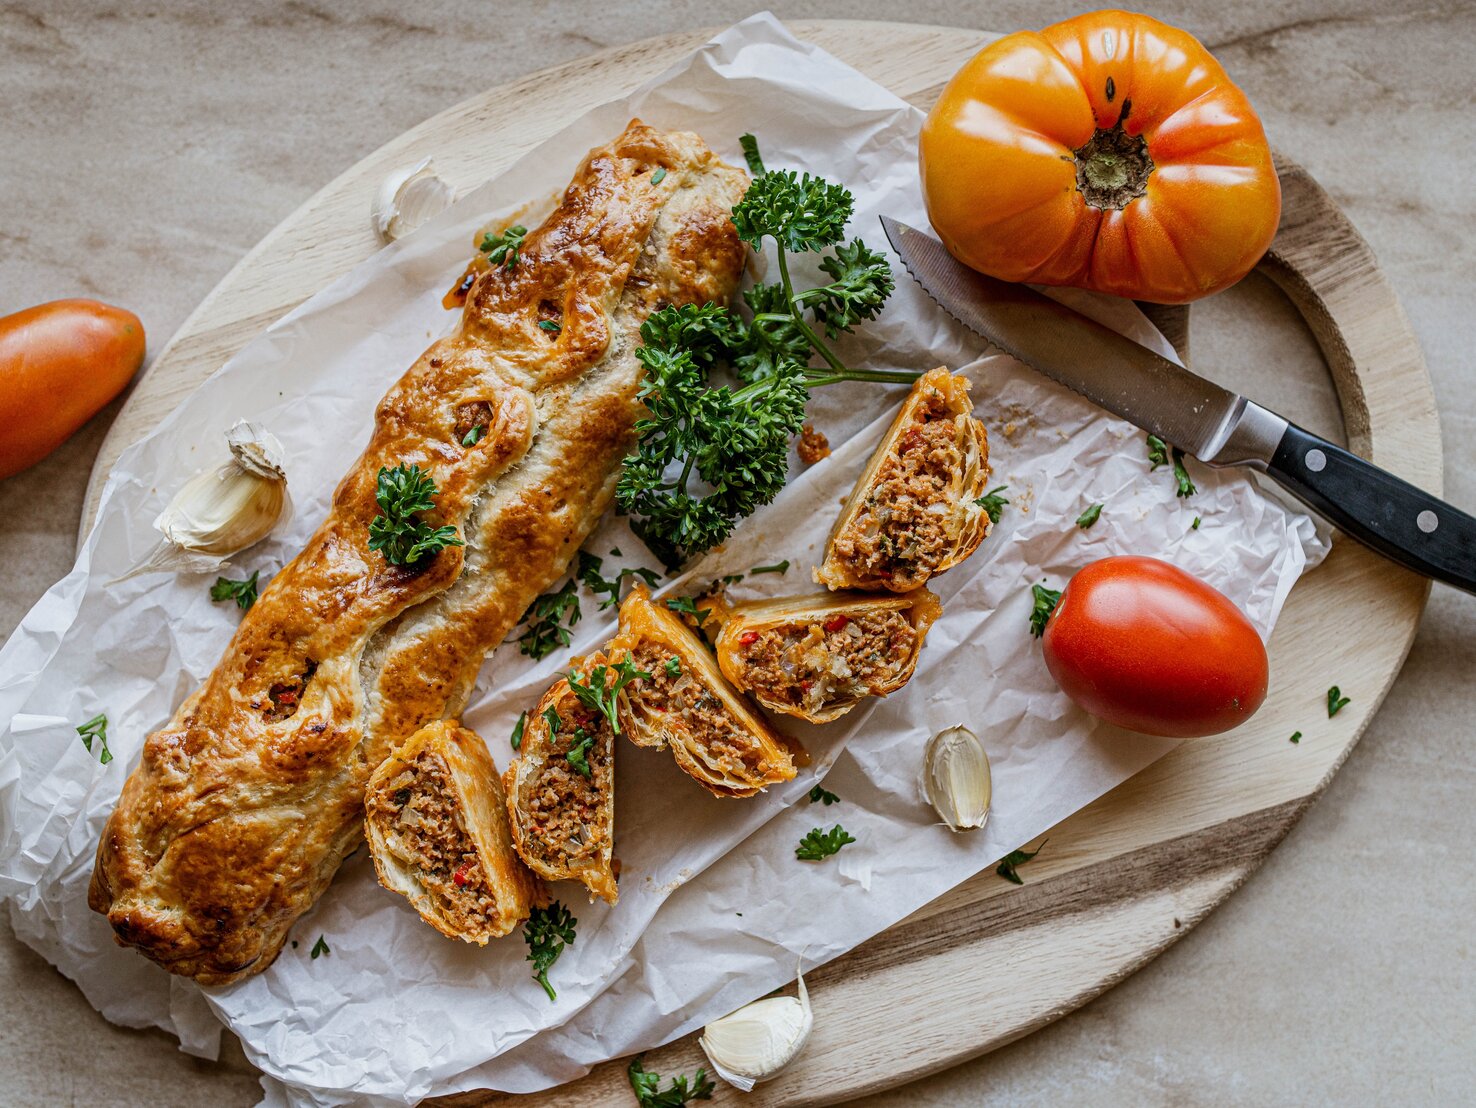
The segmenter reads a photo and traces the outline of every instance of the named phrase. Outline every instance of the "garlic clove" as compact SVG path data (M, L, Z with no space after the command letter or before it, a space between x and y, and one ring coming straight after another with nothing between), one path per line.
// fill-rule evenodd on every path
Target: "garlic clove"
M988 758L976 735L966 727L960 725L944 729L934 735L925 748L922 787L925 796L951 831L958 832L982 828L987 820L992 797L992 782Z
M802 1050L813 1028L813 1015L804 981L801 973L797 977L798 995L767 997L750 1003L705 1026L699 1043L714 1069L723 1080L744 1092L751 1091L756 1083L774 1077L792 1063Z
M213 470L199 473L182 486L152 524L164 538L136 567L109 584L152 572L208 573L224 566L227 558L265 538L290 510L282 446L275 436L258 425L241 419L225 434L231 458Z
M407 234L449 206L453 198L452 187L435 173L432 159L428 158L415 165L397 170L384 179L372 205L371 218L377 233L387 241L393 241Z

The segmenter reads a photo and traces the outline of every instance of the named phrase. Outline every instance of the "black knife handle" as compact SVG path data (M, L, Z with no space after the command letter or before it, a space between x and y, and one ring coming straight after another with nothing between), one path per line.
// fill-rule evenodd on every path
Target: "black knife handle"
M1288 425L1269 463L1268 473L1295 496L1348 534L1396 562L1428 577L1476 594L1476 519L1363 459L1295 425Z

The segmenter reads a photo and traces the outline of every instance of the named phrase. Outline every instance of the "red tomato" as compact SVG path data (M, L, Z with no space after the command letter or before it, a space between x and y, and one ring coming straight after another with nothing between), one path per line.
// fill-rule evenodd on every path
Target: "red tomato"
M1268 686L1268 656L1258 633L1237 607L1220 592L1170 564L1147 557L1123 556L1104 558L1078 571L1068 584L1044 631L1043 644L1047 667L1064 692L1084 710L1108 722L1144 734L1182 738L1211 735L1232 729L1253 715L1265 699Z

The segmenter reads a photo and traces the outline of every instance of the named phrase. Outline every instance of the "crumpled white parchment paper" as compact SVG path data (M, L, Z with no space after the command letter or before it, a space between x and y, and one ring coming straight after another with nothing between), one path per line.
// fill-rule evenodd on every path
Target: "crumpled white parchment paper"
M578 1075L600 1060L671 1039L791 979L799 951L810 965L849 949L1100 796L1172 745L1115 731L1078 712L1052 684L1027 629L1031 582L1061 585L1078 566L1109 553L1145 552L1169 559L1222 589L1267 636L1292 583L1326 549L1310 520L1267 498L1242 476L1191 466L1199 493L1179 501L1168 471L1148 472L1143 434L1003 356L980 357L984 344L939 311L895 263L898 288L881 319L841 345L851 364L922 369L942 364L965 369L990 436L995 478L1011 501L993 535L970 561L933 582L945 606L911 686L821 729L793 724L815 760L794 782L749 801L715 800L680 773L666 754L620 745L617 774L617 852L623 864L619 906L587 905L576 887L556 889L580 919L577 941L553 968L556 1004L532 981L517 934L481 949L443 939L375 881L364 850L353 856L273 967L240 985L205 991L114 945L109 927L84 902L96 841L144 739L212 668L238 619L235 607L209 602L209 577L155 575L106 586L140 560L156 538L148 524L187 477L224 457L224 429L242 416L262 423L283 440L297 513L281 533L235 560L267 576L293 555L325 512L329 494L366 439L377 399L453 318L438 303L483 222L563 187L581 156L638 116L660 126L695 130L735 162L739 134L755 132L769 166L802 168L846 184L857 197L850 233L881 247L880 212L926 227L914 163L920 112L761 14L737 26L632 95L592 111L407 238L389 247L267 329L119 460L74 570L41 599L0 653L0 882L17 933L69 976L107 1018L128 1026L164 1026L192 1053L214 1054L222 1021L240 1036L275 1103L401 1102L480 1085L529 1092ZM810 413L838 448L743 526L726 546L665 587L693 593L718 576L789 558L789 573L746 578L734 598L805 592L834 515L905 390L857 384L819 390ZM916 791L921 749L931 732L962 720L978 731L993 761L994 811L983 833L955 836L939 825ZM466 717L505 768L512 722L553 681L567 654L534 663L506 645L488 663ZM1060 295L1145 344L1173 353L1132 304L1067 292ZM587 546L606 566L655 564L621 520L609 519ZM860 840L823 864L798 863L792 848L809 828L839 822ZM600 646L614 628L586 592L570 654ZM107 712L113 763L102 767L73 730L99 711ZM843 803L811 807L804 795L821 777ZM1072 521L1092 501L1105 504L1099 523L1083 532ZM308 956L320 934L332 953Z

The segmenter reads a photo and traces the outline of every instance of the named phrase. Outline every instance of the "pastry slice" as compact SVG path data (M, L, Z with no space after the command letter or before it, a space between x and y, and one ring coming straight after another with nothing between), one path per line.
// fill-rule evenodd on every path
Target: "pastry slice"
M918 379L844 506L828 540L825 558L814 574L816 581L830 588L881 589L906 593L967 558L987 536L992 521L977 500L985 495L989 475L987 434L981 422L973 417L968 380L938 367Z
M925 587L906 594L839 592L737 605L717 639L717 656L722 673L739 689L752 694L765 708L816 723L833 721L868 696L885 696L901 688L913 676L927 632L941 613L940 601Z
M406 897L424 919L446 936L480 944L511 932L543 897L537 881L513 850L503 789L494 764L481 738L455 721L436 721L416 731L371 776L365 798L365 830L380 884Z
M720 797L746 797L794 777L797 771L788 741L772 729L724 677L708 647L686 623L664 605L651 602L646 586L638 584L620 606L620 632L609 648L612 657L628 657L643 674L623 687L619 703L619 719L626 736L637 745L669 749L678 765L707 790Z
M549 689L526 720L519 757L504 774L514 847L530 868L546 880L575 880L583 883L591 893L614 905L618 896L612 853L614 812L613 729L609 716L590 702L619 680L616 670L602 653L594 653ZM588 690L583 697L571 686L571 678ZM613 697L605 697L604 702L613 710Z

